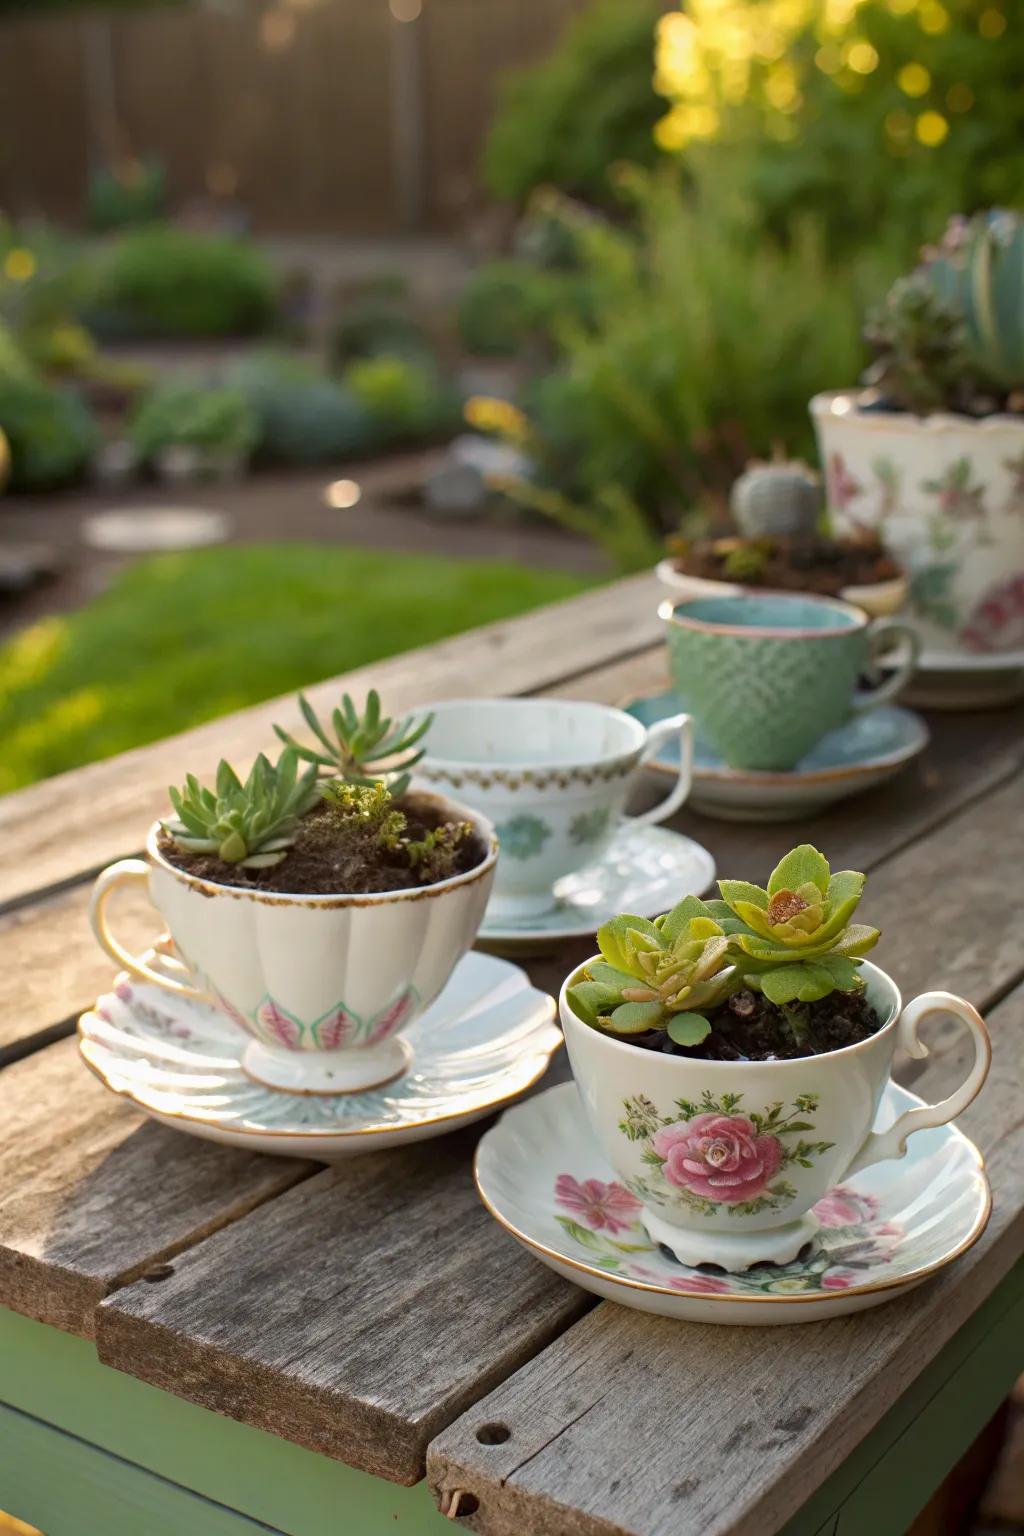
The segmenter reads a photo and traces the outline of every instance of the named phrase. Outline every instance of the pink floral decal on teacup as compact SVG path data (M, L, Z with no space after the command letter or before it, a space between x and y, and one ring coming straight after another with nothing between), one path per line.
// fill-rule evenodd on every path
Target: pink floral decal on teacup
M416 1003L416 992L409 986L399 997L380 1012L371 1020L368 1027L367 1042L373 1044L379 1043L397 1032L408 1020Z
M642 1224L640 1201L621 1183L563 1172L555 1179L553 1216L565 1235L569 1254L575 1249L587 1266L621 1278L688 1295L725 1298L748 1295L834 1294L875 1282L892 1262L905 1232L895 1220L879 1220L880 1199L847 1186L836 1186L812 1209L822 1223L816 1240L795 1261L786 1265L759 1264L744 1273L730 1274L682 1266L652 1242Z
M780 1100L760 1110L742 1108L742 1095L726 1093L717 1098L706 1091L699 1102L675 1100L675 1114L662 1115L655 1104L643 1094L624 1101L620 1129L629 1140L645 1142L642 1158L652 1171L629 1185L636 1197L656 1205L683 1205L702 1215L725 1213L744 1216L782 1209L797 1195L794 1186L780 1174L793 1165L810 1167L814 1158L831 1148L831 1142L806 1139L804 1133L814 1131L812 1116L819 1106L816 1095L798 1095L787 1111Z
M313 1034L317 1044L324 1050L340 1049L349 1043L358 1030L360 1021L344 1004L340 1004L313 1025Z
M302 1038L304 1028L300 1021L283 1009L272 999L268 997L256 1008L255 1019L258 1034L269 1035L273 1044L292 1050L302 1049Z
M669 1183L707 1200L731 1203L754 1200L765 1192L780 1166L783 1154L778 1136L758 1134L752 1120L744 1116L706 1113L664 1127L655 1133L651 1143L654 1150L664 1160L662 1172Z

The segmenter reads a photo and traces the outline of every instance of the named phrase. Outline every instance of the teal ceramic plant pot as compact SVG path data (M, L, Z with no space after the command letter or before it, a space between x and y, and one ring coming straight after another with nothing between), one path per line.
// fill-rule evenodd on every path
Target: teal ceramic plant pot
M672 682L702 734L733 768L782 771L793 767L826 733L845 723L851 716L894 698L908 681L916 663L919 641L906 625L890 620L869 621L862 611L837 600L785 594L762 593L698 598L674 606L665 602L659 611L666 624ZM857 680L882 653L898 648L899 660L885 683L868 691L857 692Z

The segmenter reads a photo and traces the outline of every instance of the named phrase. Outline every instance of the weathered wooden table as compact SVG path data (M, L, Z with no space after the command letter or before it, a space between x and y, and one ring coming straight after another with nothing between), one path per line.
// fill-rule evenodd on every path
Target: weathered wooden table
M933 717L929 754L889 787L798 828L836 863L870 870L870 918L887 931L879 955L908 995L931 985L963 992L988 1014L996 1050L992 1077L963 1123L985 1153L996 1202L983 1240L929 1285L876 1311L791 1329L730 1329L674 1323L595 1301L548 1271L490 1220L474 1195L470 1169L475 1130L326 1169L219 1148L148 1122L79 1066L73 1019L111 978L84 922L89 879L108 860L137 851L170 781L268 745L281 704L260 707L0 800L0 1150L0 1508L53 1536L229 1536L268 1530L296 1536L441 1531L458 1489L456 1523L487 1533L641 1533L645 1536L809 1536L901 1533L1024 1368L1024 1123L1021 1088L1024 1029L1024 710ZM658 686L664 677L654 582L644 576L346 677L355 694L375 683L393 709L456 694L540 692L612 701ZM722 872L761 878L795 838L793 826L746 827L684 815L677 823L712 849ZM901 1078L934 1098L962 1076L965 1041L949 1026ZM587 944L529 965L535 981L553 989ZM153 933L153 917L140 906L120 919L129 941ZM325 700L341 691L336 681L312 691Z

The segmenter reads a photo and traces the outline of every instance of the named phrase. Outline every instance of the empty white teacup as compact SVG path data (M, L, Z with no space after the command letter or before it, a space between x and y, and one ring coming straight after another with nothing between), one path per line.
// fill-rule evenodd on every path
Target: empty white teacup
M442 793L453 793L494 822L501 849L489 911L491 917L515 919L539 915L556 905L556 882L601 857L619 827L648 825L669 817L684 803L691 785L692 731L689 715L678 714L647 728L621 710L596 703L548 699L466 699L431 705L434 718L417 774ZM624 806L641 767L672 739L679 742L679 777L667 797L642 815L626 816Z

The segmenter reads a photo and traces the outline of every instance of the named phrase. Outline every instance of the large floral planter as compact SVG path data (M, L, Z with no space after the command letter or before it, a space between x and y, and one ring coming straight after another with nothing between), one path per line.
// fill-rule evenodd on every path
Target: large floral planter
M941 413L922 419L908 413L859 410L855 391L816 395L810 406L826 476L829 511L840 534L876 529L889 552L909 570L906 616L920 634L926 664L940 668L944 658L1017 653L1024 658L1024 418L1002 415L979 419Z

